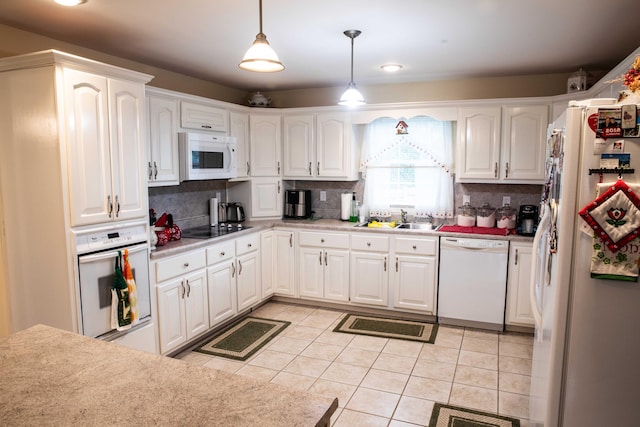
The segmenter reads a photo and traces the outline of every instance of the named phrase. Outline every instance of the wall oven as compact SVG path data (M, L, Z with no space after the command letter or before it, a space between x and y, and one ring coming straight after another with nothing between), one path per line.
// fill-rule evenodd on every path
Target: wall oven
M149 246L146 223L120 226L107 226L80 232L74 232L77 256L77 268L79 280L79 318L80 332L84 335L106 340L113 340L148 325L151 319L151 307L149 269ZM111 328L111 287L113 283L116 258L119 250L123 253L126 248L129 253L129 259L137 289L137 301L140 320L128 330L119 332Z
M181 132L179 135L179 161L180 181L195 180L226 179L237 177L236 138L222 135L196 133L190 132Z

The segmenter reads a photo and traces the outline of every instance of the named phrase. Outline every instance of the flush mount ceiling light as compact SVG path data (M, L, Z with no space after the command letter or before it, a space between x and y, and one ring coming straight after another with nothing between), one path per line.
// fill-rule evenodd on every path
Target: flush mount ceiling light
M352 106L357 106L365 104L364 98L361 94L356 87L353 77L353 63L354 39L361 34L361 30L347 30L343 33L351 39L351 79L346 90L343 94L338 103L339 105Z
M56 3L65 6L76 6L82 4L86 2L86 0L54 0L55 2Z
M394 72L398 71L403 68L403 66L399 64L385 64L380 67L383 71L388 72Z
M257 72L275 72L283 70L285 67L280 61L276 53L268 42L266 36L262 31L262 0L259 0L259 32L256 36L255 40L244 56L239 66L242 69Z

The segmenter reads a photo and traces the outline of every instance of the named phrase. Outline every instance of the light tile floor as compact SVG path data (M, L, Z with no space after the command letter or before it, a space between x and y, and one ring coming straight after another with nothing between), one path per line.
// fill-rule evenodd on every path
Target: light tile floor
M527 427L528 405L532 351L532 337L525 334L492 332L440 325L434 345L400 340L352 335L331 331L347 312L274 302L270 302L252 312L252 316L290 321L291 325L247 361L241 362L189 351L176 356L188 362L332 397L338 397L340 406L332 418L332 425L337 427L366 426L412 427L428 425L434 402L446 403L520 418L522 427Z

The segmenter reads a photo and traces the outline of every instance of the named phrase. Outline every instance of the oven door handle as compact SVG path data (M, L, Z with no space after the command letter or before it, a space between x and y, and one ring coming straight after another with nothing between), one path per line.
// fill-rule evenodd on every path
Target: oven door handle
M116 257L118 254L118 249L113 251L103 252L97 254L89 255L79 255L78 257L79 263L83 264ZM148 250L148 244L144 243L135 246L123 248L120 250L128 249L130 255L144 250L144 251Z

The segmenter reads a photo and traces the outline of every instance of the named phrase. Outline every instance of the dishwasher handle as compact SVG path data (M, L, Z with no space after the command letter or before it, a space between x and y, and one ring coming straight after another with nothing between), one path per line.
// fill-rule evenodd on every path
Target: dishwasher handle
M508 241L498 240L479 239L469 238L453 238L445 237L441 239L441 249L448 249L474 250L485 251L489 251L506 252L508 249Z

